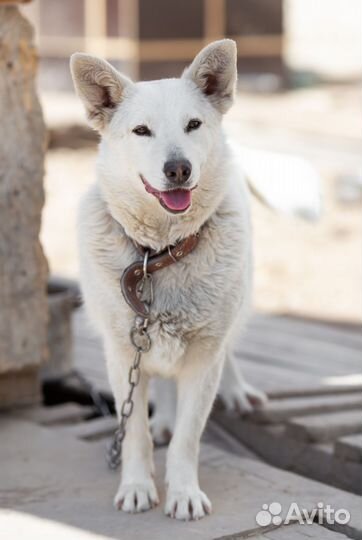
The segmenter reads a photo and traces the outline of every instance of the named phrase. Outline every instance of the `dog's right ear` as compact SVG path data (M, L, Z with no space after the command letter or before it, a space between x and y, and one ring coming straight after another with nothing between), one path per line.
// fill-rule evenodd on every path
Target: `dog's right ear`
M87 116L92 126L99 131L102 131L109 122L118 104L122 101L125 89L129 85L133 84L131 80L121 74L107 62L97 57L81 53L76 53L71 56L70 63L71 72L75 88L77 93L85 105Z
M216 109L223 114L229 109L232 104L234 99L237 75L237 51L235 41L228 39L224 39L211 43L199 52L189 67L187 67L181 77L190 79L197 85L202 92L211 102Z

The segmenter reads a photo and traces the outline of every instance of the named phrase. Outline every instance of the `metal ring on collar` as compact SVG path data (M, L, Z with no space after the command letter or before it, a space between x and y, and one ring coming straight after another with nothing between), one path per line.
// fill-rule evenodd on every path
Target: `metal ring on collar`
M146 250L144 255L143 264L143 277L146 278L147 278L147 268L149 256L149 252L150 251Z
M137 350L144 353L149 351L151 347L151 339L149 335L146 331L140 331L135 327L133 327L130 332L130 338L133 345Z

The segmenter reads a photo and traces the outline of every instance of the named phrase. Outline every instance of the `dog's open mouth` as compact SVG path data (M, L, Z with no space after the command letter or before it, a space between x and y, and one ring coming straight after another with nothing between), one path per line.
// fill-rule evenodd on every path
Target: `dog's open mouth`
M175 188L165 191L161 191L157 190L149 184L141 174L141 179L144 185L147 192L155 196L159 201L162 206L168 211L172 213L178 213L185 212L191 205L191 191L196 188L189 189Z

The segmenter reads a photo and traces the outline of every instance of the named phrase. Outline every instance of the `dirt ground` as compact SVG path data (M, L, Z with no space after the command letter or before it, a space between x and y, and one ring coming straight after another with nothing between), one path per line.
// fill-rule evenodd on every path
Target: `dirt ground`
M362 272L361 249L361 221L362 195L358 190L352 201L342 202L340 194L340 184L346 176L355 179L361 172L361 110L359 90L353 85L301 90L272 95L240 94L236 105L226 120L226 130L240 143L254 147L295 153L306 157L317 169L321 177L323 197L323 215L317 223L310 223L276 214L253 199L253 212L255 259L255 285L254 302L257 309L269 312L285 312L330 320L360 322ZM75 230L75 215L80 195L94 179L95 147L79 149L57 148L48 152L46 162L46 204L43 216L42 239L52 272L77 278L77 264ZM64 117L60 114L59 97L55 100L45 96L45 110L48 123L65 123Z

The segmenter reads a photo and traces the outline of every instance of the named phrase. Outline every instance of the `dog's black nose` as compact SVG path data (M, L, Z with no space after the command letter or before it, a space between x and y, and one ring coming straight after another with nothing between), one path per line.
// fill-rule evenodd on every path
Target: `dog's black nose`
M185 183L189 178L191 174L192 167L191 163L187 160L170 160L165 163L163 171L165 175L171 182L179 184Z

